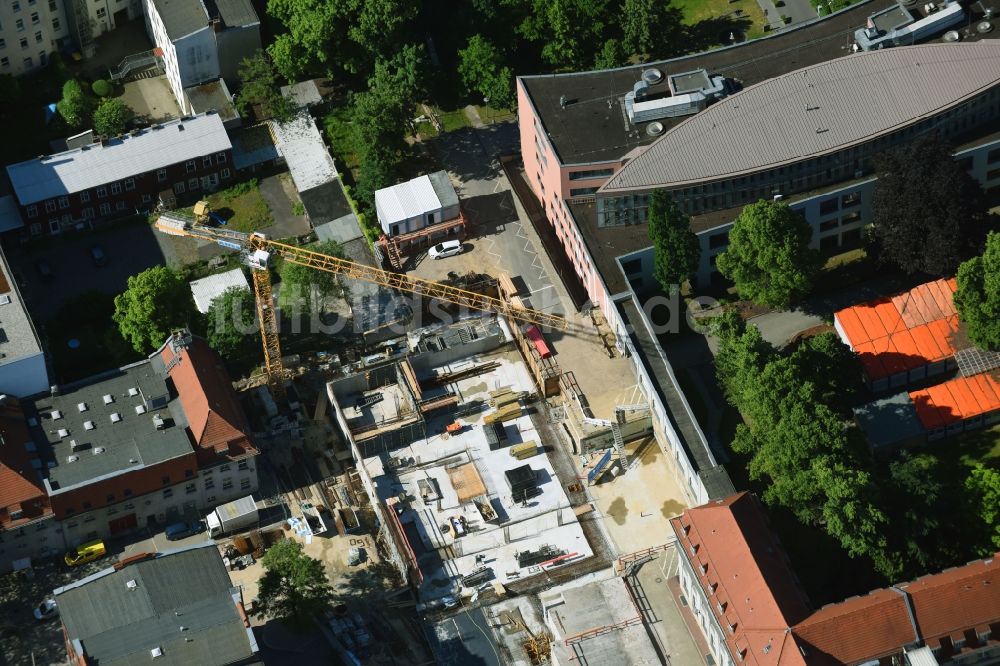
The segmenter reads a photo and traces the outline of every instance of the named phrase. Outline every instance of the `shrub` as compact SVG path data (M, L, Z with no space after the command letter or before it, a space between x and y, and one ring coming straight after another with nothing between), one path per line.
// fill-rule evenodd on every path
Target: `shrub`
M91 87L94 94L103 98L111 96L114 91L113 85L108 81L103 79L99 79L94 81Z

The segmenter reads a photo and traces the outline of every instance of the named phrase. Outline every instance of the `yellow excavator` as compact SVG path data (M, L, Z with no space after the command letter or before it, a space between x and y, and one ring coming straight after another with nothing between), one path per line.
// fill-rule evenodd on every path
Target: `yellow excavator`
M227 248L241 251L251 269L258 319L262 337L266 375L272 390L283 394L284 371L270 277L268 269L272 257L279 256L286 261L349 278L362 280L418 296L500 315L516 321L566 331L571 323L563 317L525 307L517 300L497 298L436 282L388 271L270 239L261 233L248 233L203 224L208 220L207 207L198 202L196 217L174 212L162 212L154 226L163 234L206 240Z

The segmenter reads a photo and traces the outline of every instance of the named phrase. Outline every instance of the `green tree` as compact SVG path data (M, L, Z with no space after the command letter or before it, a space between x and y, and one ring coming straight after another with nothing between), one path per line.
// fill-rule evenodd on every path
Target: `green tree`
M621 11L621 23L623 34L623 46L631 54L663 56L676 49L673 45L681 36L681 13L668 2L657 0L624 0Z
M978 346L995 350L1000 349L1000 233L992 232L988 236L984 253L980 256L970 259L959 266L957 277L957 289L954 295L954 302L960 318L966 329L969 338Z
M102 79L98 79L91 84L91 88L94 94L99 97L104 98L110 97L114 91L114 87L109 81Z
M607 39L595 58L594 69L610 69L622 67L628 64L628 57L623 50L620 41L616 39Z
M402 38L405 27L416 18L419 4L410 0L352 0L347 3L354 6L350 10L349 38L358 46L366 50L373 59L384 58L396 50Z
M210 346L226 359L233 360L246 357L255 350L260 351L261 345L254 296L249 290L236 287L231 287L212 301L207 317L206 328L206 337Z
M173 330L187 326L192 327L199 319L189 286L179 273L163 265L154 266L128 278L127 289L114 298L115 311L112 317L122 335L138 353L145 353L151 351L161 345Z
M733 281L740 296L762 304L784 307L807 294L821 266L820 252L809 248L812 230L800 214L790 209L786 203L762 200L745 206L729 234L729 248L717 258L717 267L722 274Z
M930 136L916 139L882 155L876 164L877 179L873 198L875 251L881 263L894 265L908 273L922 272L940 276L952 276L962 261L980 252L986 233L987 206L981 188L954 159L948 146L935 137Z
M342 289L338 277L331 273L286 261L281 266L280 273L281 281L279 293L279 306L288 313L294 314L298 313L319 312L322 298L342 294ZM307 248L311 251L344 259L343 248L335 241L323 241Z
M980 519L985 527L988 535L986 540L989 545L984 545L979 551L982 556L988 555L1000 548L1000 471L985 466L981 463L977 463L970 473L965 482L965 488L971 499Z
M817 399L839 412L844 413L853 405L863 388L861 363L857 355L834 332L826 332L805 340L796 348L791 357L801 377L812 381L817 390Z
M347 31L350 24L350 2L346 0L267 0L267 13L282 23L288 31L277 35L267 49L277 71L288 81L295 82L311 74L332 75L338 71L356 72L361 61L349 41Z
M541 45L541 54L545 62L558 68L579 68L593 61L593 57L599 45L603 46L605 29L609 21L607 0L532 0L532 8L517 29L522 36Z
M57 111L70 128L81 128L86 124L89 118L89 104L79 83L72 79L64 83L62 91L62 97L57 103Z
M647 214L648 232L654 248L654 277L668 295L678 290L696 272L700 256L700 245L696 235L691 231L689 218L677 206L666 190L656 190L650 194Z
M374 197L376 191L392 185L394 166L395 160L381 152L372 150L366 153L361 159L357 180L356 194L358 202L364 210L371 211L375 210Z
M295 109L291 101L281 95L280 84L272 61L264 51L258 50L253 57L242 59L238 73L241 85L236 101L237 108L242 115L247 115L254 105L259 105L264 116L280 121L287 121L294 115Z
M895 549L901 553L906 564L906 575L918 575L929 570L938 568L953 559L951 539L942 538L941 531L943 526L940 519L949 508L941 501L945 490L940 481L937 457L927 454L913 454L903 451L887 465L884 476L880 483L885 511L889 519L889 533Z
M96 133L102 135L115 135L123 133L134 114L131 108L118 98L111 98L103 100L93 114L93 128Z
M513 70L503 64L504 60L499 50L488 40L481 35L477 34L469 38L466 48L462 49L458 52L459 60L458 71L466 90L490 99L490 103L496 108L513 108L516 103Z
M258 593L253 614L259 617L279 619L293 627L308 627L313 619L319 616L332 601L333 594L322 562L305 554L301 543L288 539L283 539L269 548L261 561L265 572L258 582Z
M736 310L728 310L712 321L712 332L718 339L718 348L715 358L716 374L728 402L738 408L745 402L744 398L750 387L757 383L757 377L777 351L764 340L756 326L747 326Z
M380 58L375 62L373 74L368 81L369 91L379 96L381 101L398 109L397 114L405 121L409 120L411 112L419 100L426 92L426 70L427 66L425 51L422 45L409 44L402 47L389 58Z

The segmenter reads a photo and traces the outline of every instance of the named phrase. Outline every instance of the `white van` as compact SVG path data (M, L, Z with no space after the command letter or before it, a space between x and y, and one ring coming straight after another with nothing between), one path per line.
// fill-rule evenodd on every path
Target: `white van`
M431 247L428 252L429 256L435 259L439 259L463 253L463 246L460 240L451 240L440 243Z

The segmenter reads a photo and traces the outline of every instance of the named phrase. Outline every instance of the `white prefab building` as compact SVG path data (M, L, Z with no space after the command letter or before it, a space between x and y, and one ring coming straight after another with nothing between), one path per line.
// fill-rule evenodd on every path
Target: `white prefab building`
M208 313L213 301L230 289L235 288L249 292L250 288L245 274L242 268L237 268L226 272L191 281L190 286L196 307L201 313Z
M379 222L383 232L389 236L397 236L422 230L426 227L459 217L460 213L459 199L446 171L442 170L387 188L375 192L375 203Z

